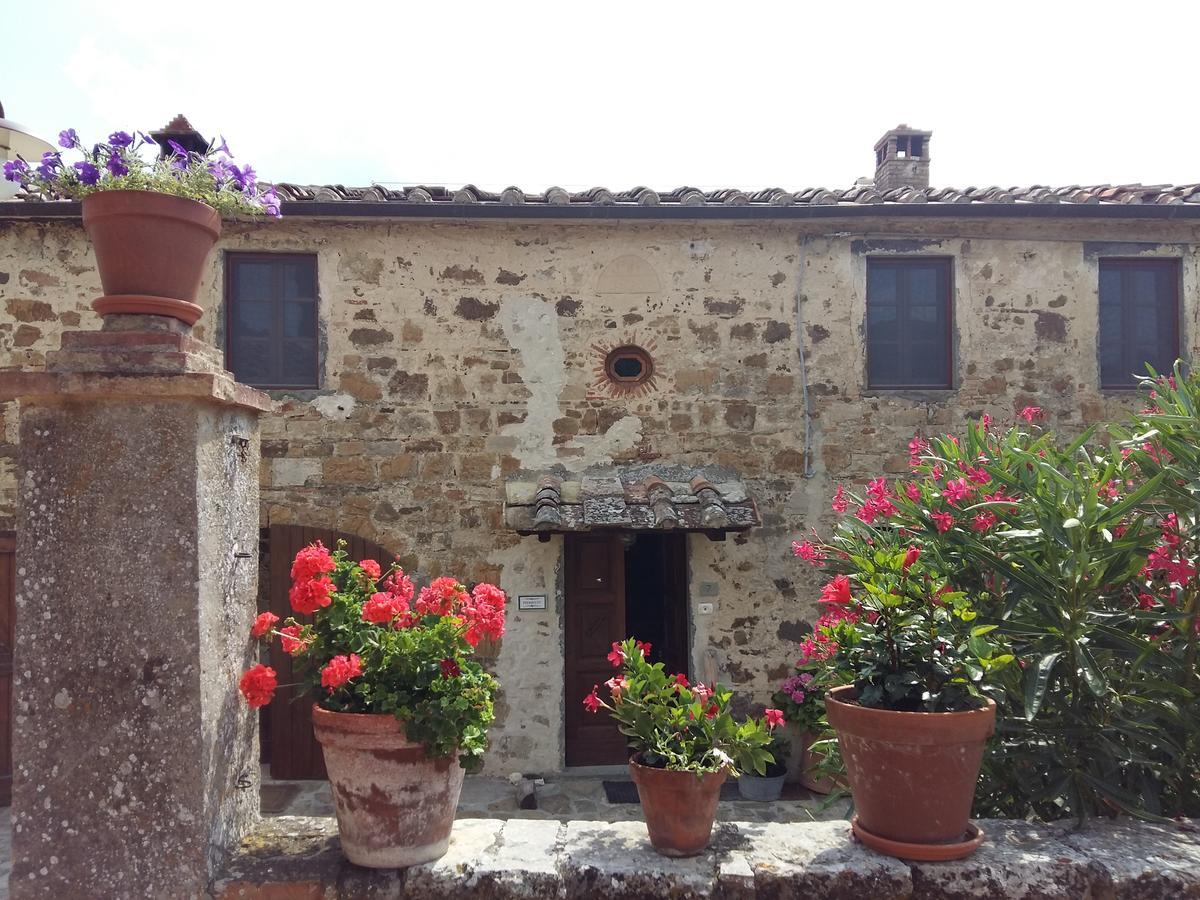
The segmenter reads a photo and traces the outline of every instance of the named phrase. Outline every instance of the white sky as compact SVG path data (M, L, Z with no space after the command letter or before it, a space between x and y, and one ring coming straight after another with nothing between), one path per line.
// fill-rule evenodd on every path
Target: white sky
M932 131L932 182L936 186L1200 182L1200 125L1194 43L1200 8L1193 0L1127 2L863 0L678 2L673 0L508 2L320 2L116 3L91 0L45 0L4 17L0 32L0 98L8 116L50 140L69 125L90 141L117 129L151 130L182 111L204 135L224 134L235 154L270 180L364 184L374 181L503 187L610 187L844 187L873 172L873 143L899 122Z

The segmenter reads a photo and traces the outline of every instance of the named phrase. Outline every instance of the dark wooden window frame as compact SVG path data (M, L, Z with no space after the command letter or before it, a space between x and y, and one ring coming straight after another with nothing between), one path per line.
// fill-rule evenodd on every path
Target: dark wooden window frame
M1173 360L1181 357L1181 295L1182 261L1180 257L1102 257L1097 268L1097 326L1099 330L1101 275L1105 269L1115 269L1124 271L1140 268L1153 268L1171 271L1172 277L1167 279L1171 291L1169 316L1171 349L1170 355ZM1122 392L1140 390L1136 378L1129 382L1110 383L1104 381L1100 337L1098 332L1096 352L1100 386L1102 390ZM1122 291L1122 319L1126 315L1123 286ZM1131 368L1131 374L1143 372L1144 368ZM1122 345L1122 357L1127 349ZM1124 334L1129 331L1123 328Z
M224 302L225 308L224 321L225 329L224 350L227 366L231 356L234 324L233 313L234 262L279 262L291 260L310 260L313 266L314 282L314 316L315 330L313 336L313 382L304 384L272 384L252 383L253 387L264 390L319 390L321 385L319 326L321 307L316 254L300 252L258 252L226 251L224 262ZM282 339L277 331L272 340ZM282 322L276 322L276 327L281 330Z
M949 391L955 388L954 318L954 257L929 255L925 256L871 256L866 258L866 271L864 279L866 351L866 388L871 391L903 391L907 390L936 391ZM929 267L934 265L944 268L945 277L945 328L943 338L946 357L946 382L939 384L877 384L872 380L870 353L870 298L869 294L870 270L873 266L885 266L899 268L912 268Z

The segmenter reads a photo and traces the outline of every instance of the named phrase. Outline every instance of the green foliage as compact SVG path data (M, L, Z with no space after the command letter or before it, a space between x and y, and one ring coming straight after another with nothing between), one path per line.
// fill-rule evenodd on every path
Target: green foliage
M590 711L607 708L645 765L673 770L700 773L728 770L732 772L765 774L766 767L775 761L769 747L771 740L770 730L763 720L751 718L738 724L729 710L732 692L718 684L709 689L702 684L691 686L681 676L667 675L662 663L649 664L639 642L631 638L614 647L614 654L620 654L621 673L608 683L611 694L611 705L600 700L595 690L584 702Z

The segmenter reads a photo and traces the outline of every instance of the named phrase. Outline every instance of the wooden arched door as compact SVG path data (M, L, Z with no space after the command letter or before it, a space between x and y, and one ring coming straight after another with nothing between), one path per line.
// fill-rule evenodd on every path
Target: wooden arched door
M269 758L271 777L277 779L323 779L327 778L322 752L313 734L311 719L311 698L296 699L296 689L280 687L269 707ZM288 599L291 564L298 550L318 540L332 550L340 539L347 542L347 551L353 559L375 558L385 570L394 556L377 544L360 537L331 530L297 525L273 524L268 529L269 573L268 609L283 619L294 615L298 621L311 621L311 617L295 615ZM290 657L282 651L277 639L271 643L270 665L275 669L280 686L294 681Z

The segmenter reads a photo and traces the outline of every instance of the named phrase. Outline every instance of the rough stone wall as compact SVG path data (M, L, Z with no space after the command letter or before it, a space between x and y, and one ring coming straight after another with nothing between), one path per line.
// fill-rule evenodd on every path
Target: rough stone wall
M1043 405L1053 423L1072 429L1121 411L1129 395L1099 391L1096 347L1097 259L1105 255L1159 254L1184 258L1184 347L1196 336L1197 228L1189 223L880 220L736 223L283 222L227 225L221 249L316 252L320 295L323 387L317 392L280 394L276 414L263 417L262 519L340 528L381 542L423 578L449 572L470 579L498 578L508 593L548 593L547 611L514 612L495 667L506 686L490 764L495 772L561 767L563 698L562 693L562 539L543 544L500 530L502 479L517 471L653 460L731 466L742 473L762 512L763 528L718 544L696 534L688 538L695 674L716 672L761 703L794 657L793 643L813 615L816 581L790 557L790 538L827 521L833 483L904 471L909 437L953 427L985 411L1002 420L1024 405ZM954 257L956 390L938 392L868 392L865 387L865 258L890 252ZM99 292L92 261L78 225L0 224L0 365L36 367L64 328L93 321L87 303ZM628 341L651 348L656 374L651 390L633 398L611 396L595 371L606 349ZM210 312L197 331L220 342L222 258L215 256L201 299ZM5 412L7 446L0 448L0 516L11 514L12 411ZM813 433L811 477L805 477L804 406L797 340L805 346ZM699 602L716 603L712 616L698 613Z

